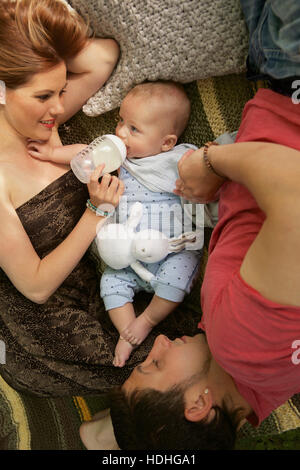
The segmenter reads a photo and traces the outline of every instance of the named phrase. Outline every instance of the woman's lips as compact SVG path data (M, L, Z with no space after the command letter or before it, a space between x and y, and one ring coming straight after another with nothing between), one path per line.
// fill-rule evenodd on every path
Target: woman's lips
M44 126L48 128L53 128L55 125L55 120L54 119L50 120L44 120L39 122Z

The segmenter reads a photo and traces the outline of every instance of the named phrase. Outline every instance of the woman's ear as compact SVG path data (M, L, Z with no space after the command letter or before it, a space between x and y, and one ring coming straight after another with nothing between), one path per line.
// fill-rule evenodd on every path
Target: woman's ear
M177 142L177 136L175 135L169 134L164 137L163 140L161 148L161 151L164 152L171 150L176 144Z
M213 401L211 391L207 388L200 392L197 389L190 393L187 392L185 396L185 412L184 410L185 417L188 421L195 422L199 421L207 417L210 421L215 415L215 411L216 410L212 409Z

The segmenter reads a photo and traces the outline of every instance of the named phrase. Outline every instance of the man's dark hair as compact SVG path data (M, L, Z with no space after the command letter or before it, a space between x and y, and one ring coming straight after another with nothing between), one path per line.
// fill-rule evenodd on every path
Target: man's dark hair
M179 385L163 392L152 389L137 390L127 395L119 386L110 392L110 412L115 435L119 447L124 450L226 450L234 448L237 426L239 422L239 410L230 413L223 401L222 407L214 406L215 414L214 418L209 421L205 419L198 422L191 422L186 419L184 413L184 389Z

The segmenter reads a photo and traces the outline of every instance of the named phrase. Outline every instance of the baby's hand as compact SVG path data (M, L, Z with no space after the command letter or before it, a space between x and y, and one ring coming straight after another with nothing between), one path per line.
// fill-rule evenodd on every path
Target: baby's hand
M40 160L52 161L53 155L54 147L48 142L50 141L38 141L28 140L27 143L27 148L29 155Z

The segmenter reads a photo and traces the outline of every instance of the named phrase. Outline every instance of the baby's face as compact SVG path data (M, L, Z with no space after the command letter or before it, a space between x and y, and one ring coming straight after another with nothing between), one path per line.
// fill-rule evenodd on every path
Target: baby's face
M123 141L126 146L127 152L127 158L141 158L158 154L162 151L162 147L166 134L166 128L161 117L163 114L162 106L156 100L152 100L148 98L146 100L141 96L131 96L130 94L126 96L121 105L119 114L120 118L116 130L116 135Z

